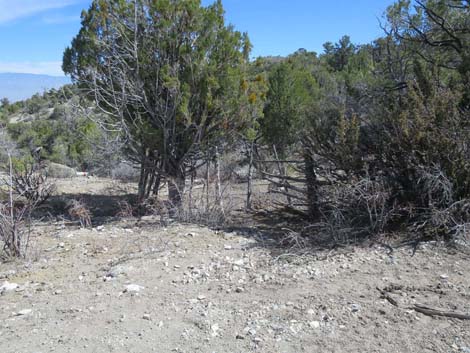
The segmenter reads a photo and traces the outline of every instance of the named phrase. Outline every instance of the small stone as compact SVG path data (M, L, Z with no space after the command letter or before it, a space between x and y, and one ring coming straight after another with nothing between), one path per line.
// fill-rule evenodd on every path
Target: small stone
M151 320L151 316L149 314L145 314L141 317L145 320L151 321L149 320Z
M215 325L211 325L211 334L213 337L217 336L219 331L220 331L219 325L217 324L213 324Z
M58 245L59 248L64 248L65 247L65 243L64 242L60 242Z
M101 226L97 226L96 229L98 232L102 232L104 230L104 226L100 225Z
M242 259L240 259L235 261L234 260L233 265L239 266L243 266L244 264L244 260Z
M140 291L145 288L141 286L136 284L131 284L126 286L124 292L140 292Z
M351 307L351 311L354 312L358 312L360 309L361 308L360 305L356 304L352 304Z
M228 245L224 245L224 250L232 250L232 246Z
M320 322L318 321L311 321L310 323L309 321L309 326L312 328L316 329L320 328Z
M15 315L18 316L24 316L28 315L32 313L32 309L24 309L20 311Z
M62 294L62 290L56 290L55 292L54 290L54 295L58 295Z
M442 280L446 280L450 277L449 276L445 274L441 274L443 275L440 275L440 277Z
M244 288L240 287L237 287L235 291L237 292L235 293L240 293L244 292Z
M202 301L206 299L206 296L202 295L200 295L196 298L200 301Z
M237 340L242 340L246 338L243 336L243 335L237 334L236 337Z

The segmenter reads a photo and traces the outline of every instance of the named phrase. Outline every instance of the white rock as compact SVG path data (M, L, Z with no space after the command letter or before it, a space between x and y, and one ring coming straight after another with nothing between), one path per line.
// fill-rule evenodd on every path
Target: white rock
M5 281L0 287L0 293L5 292L13 291L17 289L19 286L19 285L15 283L11 283L7 281Z
M24 316L28 315L32 313L32 309L24 309L20 311L15 315L20 316Z
M232 248L232 246L228 245L224 245L224 250L231 250Z
M215 325L211 325L211 334L213 337L217 336L219 331L220 331L219 325L217 324L213 324Z
M316 329L320 328L320 322L318 321L311 321L310 323L309 321L309 326L312 328Z
M244 264L244 260L242 259L241 259L234 261L233 264L239 266L243 266Z
M125 292L139 292L144 289L144 287L136 284L125 285Z

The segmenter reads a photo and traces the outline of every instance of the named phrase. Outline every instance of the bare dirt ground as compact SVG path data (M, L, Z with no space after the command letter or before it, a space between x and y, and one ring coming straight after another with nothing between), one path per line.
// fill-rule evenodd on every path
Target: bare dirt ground
M253 226L251 231L233 230L215 230L194 225L170 224L162 227L156 219L111 221L91 229L47 223L40 224L34 229L33 246L35 256L28 261L0 263L0 346L1 353L90 352L253 352L279 353L318 352L470 352L470 321L424 315L413 310L414 303L450 311L470 313L470 257L464 252L453 251L431 244L423 245L413 257L407 247L393 252L379 246L349 248L332 251L321 251L301 257L278 248L272 237Z

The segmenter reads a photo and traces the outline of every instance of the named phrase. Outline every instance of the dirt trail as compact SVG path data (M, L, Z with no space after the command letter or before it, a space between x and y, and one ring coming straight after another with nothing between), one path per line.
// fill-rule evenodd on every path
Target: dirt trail
M445 249L426 246L412 258L408 249L397 251L390 257L383 248L351 249L342 253L323 253L311 258L273 255L268 239L218 232L195 226L172 225L166 228L150 224L138 225L120 222L89 230L45 226L35 231L40 235L35 246L42 259L28 264L12 263L0 264L0 284L18 284L19 288L6 290L0 296L0 353L77 352L264 352L268 353L333 352L470 352L470 321L425 316L409 308L416 303L448 310L470 313L470 258L463 254L450 254ZM399 304L396 308L376 288L386 289L386 294Z

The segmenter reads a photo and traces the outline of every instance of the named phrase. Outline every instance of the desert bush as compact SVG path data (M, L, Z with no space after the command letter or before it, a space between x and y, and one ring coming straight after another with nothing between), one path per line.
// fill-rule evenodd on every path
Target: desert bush
M319 210L320 216L306 228L310 236L313 231L316 237L321 237L325 242L346 243L358 241L382 233L388 229L395 220L397 216L392 196L391 191L383 181L364 178L354 182L337 184L326 187L322 192L322 201Z
M29 240L31 221L31 208L26 205L17 205L13 202L0 202L0 244L2 244L3 257L24 257L27 252Z
M23 158L19 159L16 159L13 167L11 176L8 182L14 191L20 196L25 198L32 207L36 207L46 202L55 190L55 185L49 181L45 169L44 164L35 161L29 158Z
M136 209L132 205L130 202L123 200L125 201L119 201L118 204L119 211L117 212L116 217L123 218L129 218L133 217L136 213Z
M384 175L387 181L391 185L402 202L411 202L423 208L436 203L449 203L451 194L454 201L465 198L470 196L470 147L468 143L470 139L470 127L469 112L464 110L460 107L461 95L446 88L436 88L432 91L426 90L416 83L409 83L410 87L406 95L400 98L402 103L381 112L382 116L375 124L373 132L377 137L364 146L373 159L371 166L371 173ZM439 174L446 179L446 192L439 191L441 195L435 195L435 191L428 189L440 183ZM430 87L439 87L435 84Z
M36 208L46 201L49 197L54 189L53 185L47 182L46 177L41 173L41 169L33 162L22 164L23 169L13 163L11 156L9 154L8 163L8 172L7 176L3 178L2 183L7 195L6 200L0 200L0 241L3 245L3 254L9 257L25 257L28 249L30 232L32 221L32 215Z
M91 217L91 212L83 201L76 200L74 199L69 202L67 209L69 216L74 220L79 221L82 228L89 228L92 226Z

